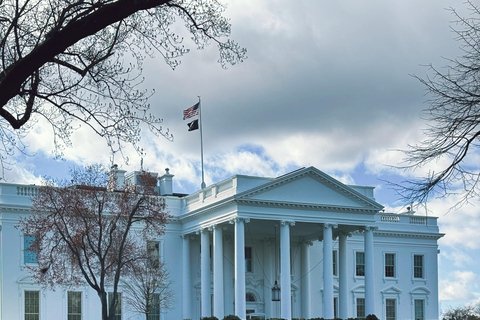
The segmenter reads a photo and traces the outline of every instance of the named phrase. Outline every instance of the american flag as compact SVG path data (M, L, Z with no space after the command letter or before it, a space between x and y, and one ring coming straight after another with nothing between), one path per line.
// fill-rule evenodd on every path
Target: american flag
M190 118L199 114L199 106L200 102L197 103L191 107L187 109L183 110L183 120Z

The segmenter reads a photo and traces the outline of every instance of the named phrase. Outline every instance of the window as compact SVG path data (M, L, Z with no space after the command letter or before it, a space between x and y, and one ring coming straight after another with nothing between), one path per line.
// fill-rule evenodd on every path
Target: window
M395 276L395 254L391 253L385 253L385 277L390 277L394 278Z
M334 297L334 318L337 319L338 317L338 298L336 297Z
M414 257L414 278L421 279L425 278L424 277L424 256L415 254Z
M24 263L30 263L34 264L37 263L37 253L29 250L26 250L31 246L35 239L35 237L34 236L24 235L23 240L24 238Z
M149 315L147 320L160 320L160 294L154 293L152 297L152 304Z
M40 300L39 291L25 291L25 306L24 304L25 310L25 320L39 320L40 318Z
M151 266L155 268L159 266L160 255L159 248L159 242L155 241L148 241L147 244L147 248L148 260Z
M364 252L356 252L356 276L365 276L365 259Z
M396 299L386 299L386 320L396 320Z
M247 292L246 295L246 302L256 302L256 298L254 294L249 292Z
M357 298L356 301L356 307L357 313L356 311L357 316L355 317L360 318L365 318L365 299L363 298Z
M424 320L424 300L416 299L415 301L414 299L415 315L415 320Z
M115 313L114 320L121 320L121 301L122 295L121 293L117 293L117 303L115 309ZM113 294L114 293L110 292L108 294L108 301L109 307L113 298Z
M82 293L80 292L75 292L69 291L68 294L67 301L68 299L67 314L67 319L70 320L81 320L82 318Z
M247 272L251 272L253 271L252 264L252 247L245 247L245 271Z
M332 259L333 263L333 275L336 276L338 275L337 270L337 251L333 251L332 253L333 255Z

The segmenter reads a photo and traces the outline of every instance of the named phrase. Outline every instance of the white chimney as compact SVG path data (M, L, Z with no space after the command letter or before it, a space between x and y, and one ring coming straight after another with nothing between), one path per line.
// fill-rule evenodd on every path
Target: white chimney
M169 172L169 168L165 168L165 174L162 176L157 179L159 179L160 195L163 196L168 195L172 195L173 191L173 187L172 187L174 175L170 174Z
M125 175L126 171L124 170L120 170L118 169L118 165L114 164L111 168L110 172L108 173L109 177L109 179L107 189L108 191L121 190L124 188L125 182Z

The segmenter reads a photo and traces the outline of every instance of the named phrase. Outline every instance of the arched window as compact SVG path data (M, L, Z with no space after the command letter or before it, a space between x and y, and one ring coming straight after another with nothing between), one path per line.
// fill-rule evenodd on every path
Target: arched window
M246 301L249 302L256 302L256 298L254 294L252 293L248 293L250 292L246 293Z

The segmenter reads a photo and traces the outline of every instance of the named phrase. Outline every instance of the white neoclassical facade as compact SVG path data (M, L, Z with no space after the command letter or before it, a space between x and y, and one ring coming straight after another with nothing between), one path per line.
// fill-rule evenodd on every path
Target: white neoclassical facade
M389 214L382 211L383 207L374 200L373 187L349 186L310 166L276 178L271 178L237 175L189 195L172 193L172 176L168 171L159 178L159 196L165 197L168 211L173 217L166 229L166 234L158 240L159 255L169 271L175 296L173 309L159 311L158 320L198 319L212 315L222 319L225 315L236 314L242 319L297 318L352 318L375 314L381 319L392 320L420 319L438 319L438 282L437 263L439 231L436 218L416 215L411 211L401 214ZM28 241L15 227L19 218L29 214L30 198L36 191L36 186L0 183L1 230L0 235L0 319L56 319L99 319L100 313L99 299L94 291L86 287L44 291L32 281L24 265L35 262L22 250ZM119 319L142 319L123 303L118 312ZM119 171L119 181L135 181L135 172L124 176L124 171ZM273 286L280 288L279 299L274 298Z

